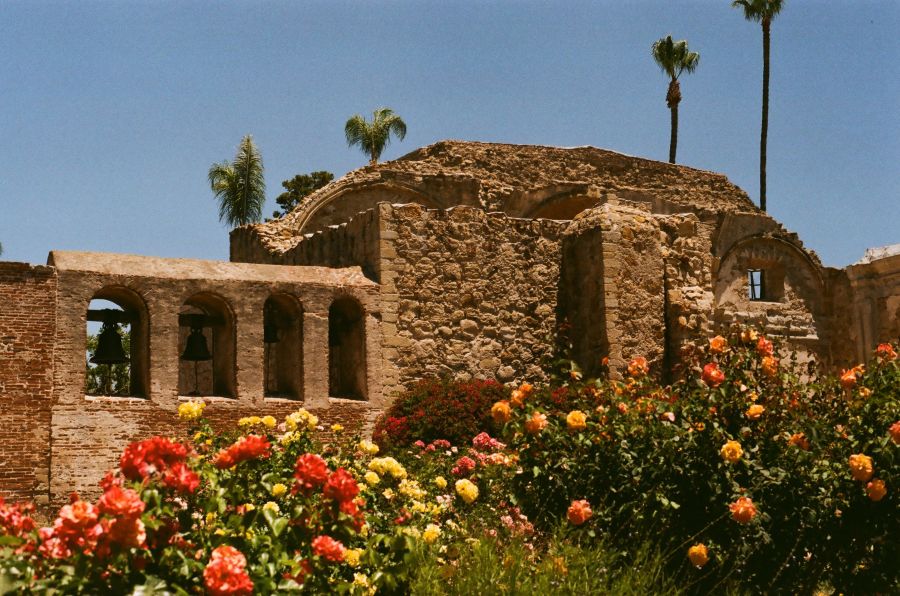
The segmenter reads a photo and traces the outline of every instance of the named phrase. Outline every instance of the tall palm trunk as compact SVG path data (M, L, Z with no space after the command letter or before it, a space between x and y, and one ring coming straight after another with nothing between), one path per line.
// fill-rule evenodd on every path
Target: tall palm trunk
M768 111L769 81L770 45L770 19L764 17L762 21L763 37L763 85L762 108L762 118L760 144L760 208L766 212L766 170Z
M676 163L677 140L678 134L678 105L681 99L680 86L677 79L672 78L668 89L666 99L667 103L670 108L671 118L670 145L669 152L669 163Z

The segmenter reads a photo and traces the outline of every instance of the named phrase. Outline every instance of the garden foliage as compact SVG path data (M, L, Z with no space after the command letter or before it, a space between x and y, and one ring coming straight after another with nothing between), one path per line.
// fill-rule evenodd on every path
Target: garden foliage
M0 593L245 594L255 593L456 594L492 590L508 593L786 592L809 593L822 588L849 593L888 593L900 591L897 484L900 480L900 368L894 346L880 345L872 361L832 378L802 380L777 358L778 348L750 330L685 351L682 379L664 388L650 379L644 358L633 359L624 380L586 380L568 363L551 369L564 372L545 387L525 383L512 391L495 383L422 382L378 424L383 447L332 427L330 444L318 443L319 420L302 409L282 419L249 416L228 432L214 432L203 418L203 402L183 402L178 413L194 426L186 438L153 437L126 446L117 469L102 480L102 496L93 503L74 495L47 527L38 527L32 505L0 503Z

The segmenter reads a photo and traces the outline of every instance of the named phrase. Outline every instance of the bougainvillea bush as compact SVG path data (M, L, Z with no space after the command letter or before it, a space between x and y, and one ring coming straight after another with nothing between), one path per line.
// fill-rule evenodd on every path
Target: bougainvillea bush
M416 383L412 388L398 396L392 405L377 421L373 438L382 447L398 446L404 447L419 439L427 443L442 439L457 445L465 445L480 432L490 430L492 426L490 412L493 403L506 397L508 390L498 382L491 380L456 381L431 378Z
M676 554L670 573L685 573L685 584L702 593L735 581L751 590L809 592L824 584L855 593L884 593L900 590L900 514L897 490L900 479L900 372L895 348L883 343L870 364L854 367L838 377L804 382L777 358L777 347L754 331L746 330L729 338L717 337L684 353L687 363L682 380L663 388L647 377L647 361L639 357L631 361L624 381L581 381L577 373L539 390L526 385L492 408L497 421L505 424L505 439L521 460L515 491L525 511L545 528L566 514L584 533L601 534L624 550L652 535Z

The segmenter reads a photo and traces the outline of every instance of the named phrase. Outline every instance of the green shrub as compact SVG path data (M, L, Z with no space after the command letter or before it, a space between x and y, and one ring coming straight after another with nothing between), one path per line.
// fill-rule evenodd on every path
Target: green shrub
M392 405L377 421L373 438L382 447L394 446L404 447L418 440L428 443L441 438L455 445L466 445L478 433L492 430L490 408L494 402L507 396L508 391L498 382L489 380L477 380L464 382L433 378L420 381L397 398Z

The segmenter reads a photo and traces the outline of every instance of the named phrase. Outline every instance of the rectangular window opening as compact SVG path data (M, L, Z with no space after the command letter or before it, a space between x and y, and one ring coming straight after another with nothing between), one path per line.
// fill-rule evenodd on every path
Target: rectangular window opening
M766 300L765 279L764 269L749 269L748 274L749 301L761 301Z

